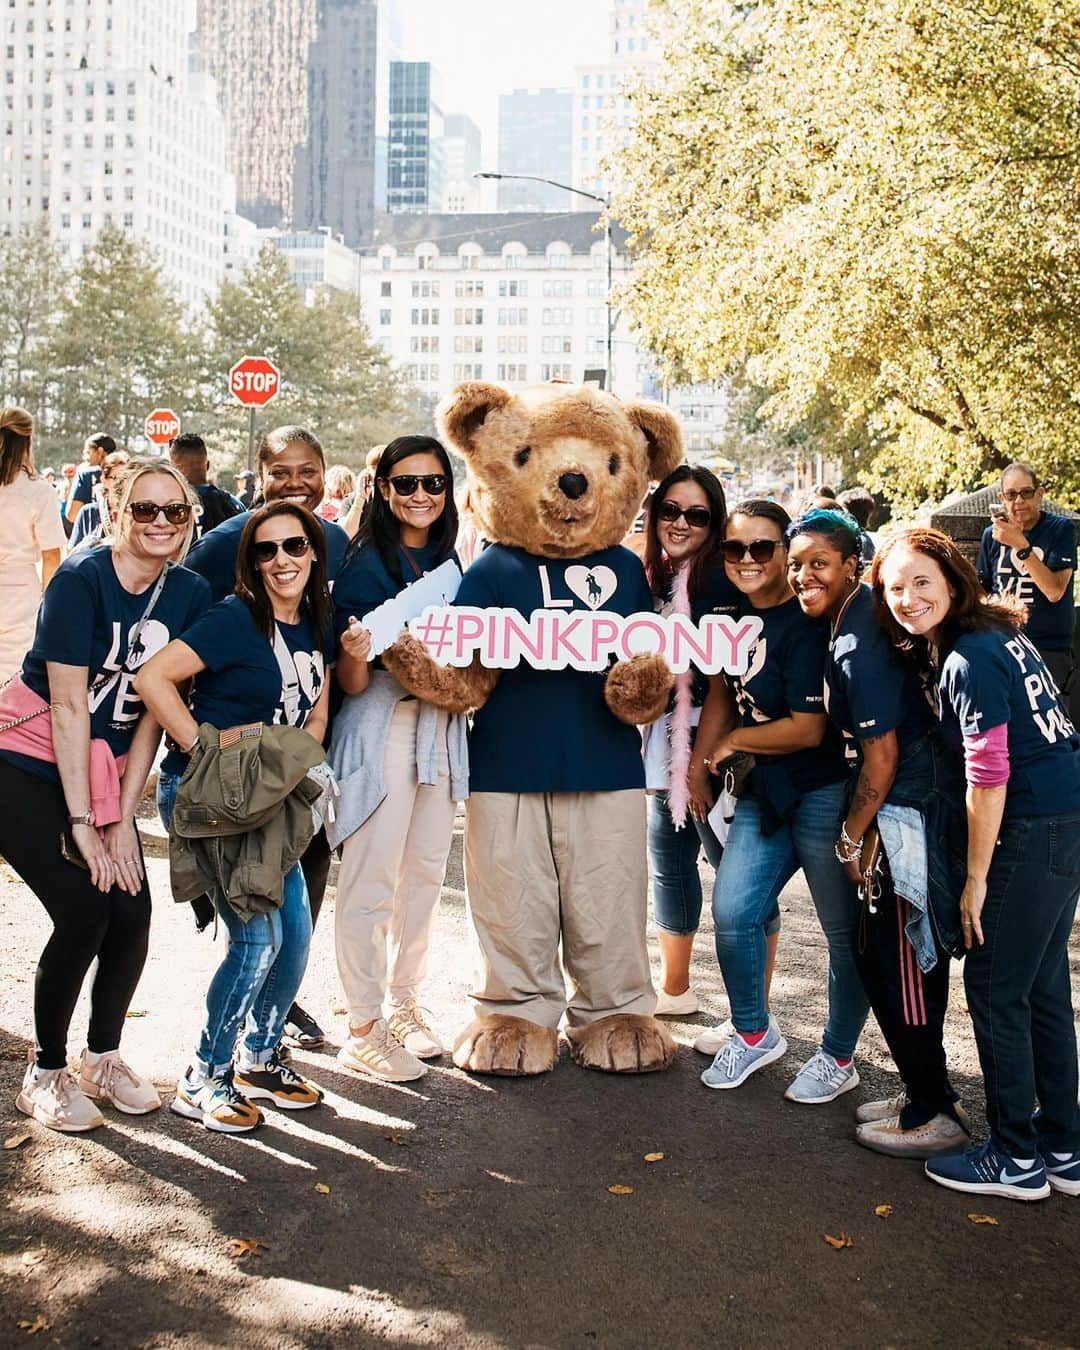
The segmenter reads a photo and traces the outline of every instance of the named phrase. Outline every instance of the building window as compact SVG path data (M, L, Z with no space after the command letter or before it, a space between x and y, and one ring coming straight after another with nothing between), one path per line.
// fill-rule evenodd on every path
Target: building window
M528 293L528 284L526 280L518 280L500 280L499 285L499 293L500 297L526 297Z
M391 257L388 255L382 255L380 262L382 270L390 270L391 266Z
M482 353L483 349L483 338L479 336L456 335L454 339L454 352L460 354Z
M558 380L572 380L572 368L570 364L543 364L541 368L541 381Z
M497 379L506 382L524 382L527 378L527 368L525 364L505 364L499 363Z
M500 307L498 311L498 324L504 326L526 326L528 321L528 312L526 307L517 308L513 307L506 308Z
M436 280L424 280L422 281L412 281L411 286L411 294L413 298L438 298L440 294L440 283Z
M541 351L546 354L569 354L573 350L571 337L567 335L544 335L541 340Z
M379 321L381 326L389 326L392 321L392 311L389 309L380 309L379 314ZM415 309L412 313L416 314Z
M467 298L482 297L484 293L484 281L470 279L468 280L458 280L455 284L455 297L460 298Z
M572 326L574 317L572 308L558 308L543 308L542 313L542 323L546 326Z
M475 253L463 253L459 255L461 266L463 270L477 270L479 263L479 254Z
M392 293L392 283L388 281L384 281L380 283L380 296L386 298L390 297Z
M573 293L573 283L569 280L544 280L542 284L542 292L544 297L548 298L552 297L569 298Z
M439 353L439 337L435 335L415 335L410 338L410 351L414 353Z
M571 256L567 253L551 253L548 258L549 267L563 269L571 267Z
M482 363L455 363L453 367L453 378L457 381L482 379Z
M524 335L504 335L499 336L497 340L497 349L500 354L526 354L528 349L528 338Z
M459 326L477 326L483 324L483 308L459 307L454 309L454 323Z

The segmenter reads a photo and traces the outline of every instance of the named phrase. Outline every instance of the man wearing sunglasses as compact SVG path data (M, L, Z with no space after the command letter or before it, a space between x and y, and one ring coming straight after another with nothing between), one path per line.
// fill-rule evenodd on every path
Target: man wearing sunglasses
M1059 688L1066 707L1075 672L1073 651L1075 618L1073 596L1073 578L1076 565L1076 529L1073 520L1043 510L1044 488L1032 466L1016 461L1005 468L1001 481L1001 507L991 509L992 521L982 535L976 570L988 594L1013 594L1029 607L1024 631L1043 658Z

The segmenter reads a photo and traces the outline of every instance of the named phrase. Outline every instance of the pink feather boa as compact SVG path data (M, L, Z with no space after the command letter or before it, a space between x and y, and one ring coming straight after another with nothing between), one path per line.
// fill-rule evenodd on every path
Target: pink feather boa
M688 670L675 676L675 694L673 710L668 716L670 755L669 809L674 826L678 830L685 825L689 807L689 795L687 779L691 753L691 725L693 672ZM676 570L673 580L670 612L690 617L690 604L688 590L690 564L685 564Z

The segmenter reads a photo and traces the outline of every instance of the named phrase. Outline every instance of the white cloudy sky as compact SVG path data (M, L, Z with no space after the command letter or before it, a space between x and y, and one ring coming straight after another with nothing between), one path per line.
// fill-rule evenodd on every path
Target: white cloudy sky
M404 57L413 60L431 60L442 74L446 111L466 111L482 127L486 164L494 169L497 144L497 96L516 87L571 86L574 66L607 60L610 0L398 0L403 20Z

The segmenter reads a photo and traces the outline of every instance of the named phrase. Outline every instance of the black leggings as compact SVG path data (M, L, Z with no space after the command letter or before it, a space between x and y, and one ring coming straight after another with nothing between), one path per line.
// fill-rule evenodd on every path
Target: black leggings
M98 963L91 993L91 1014L87 1044L92 1052L101 1053L118 1048L125 1017L146 960L152 903L146 879L135 896L115 886L105 894L91 885L90 873L60 857L59 836L67 827L67 807L61 787L0 759L0 853L41 900L55 928L39 959L35 980L34 1015L38 1066L45 1070L65 1067L68 1030L87 970L96 958Z

